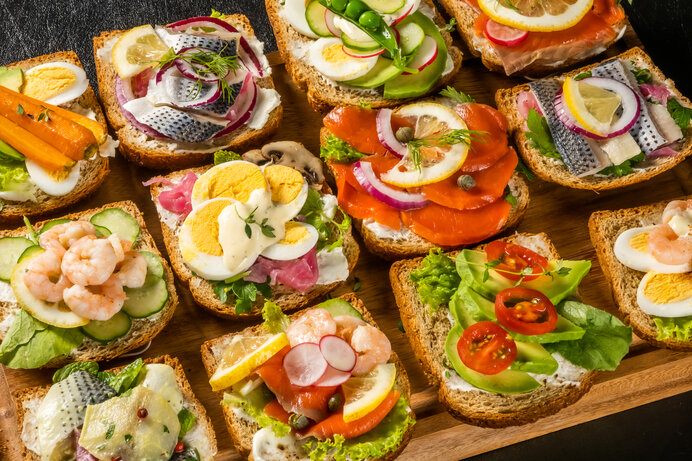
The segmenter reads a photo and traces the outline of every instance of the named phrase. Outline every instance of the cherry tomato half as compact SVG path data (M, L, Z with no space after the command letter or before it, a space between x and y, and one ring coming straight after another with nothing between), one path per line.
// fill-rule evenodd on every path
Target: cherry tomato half
M501 275L509 280L516 281L520 280L522 271L527 267L531 267L532 272L539 275L525 275L523 281L530 281L538 278L543 271L548 265L547 259L533 251L519 245L498 240L492 242L486 246L486 255L488 261L500 261L500 264L493 268Z
M526 335L536 335L548 333L554 329L557 323L558 315L555 307L549 299L539 291L523 287L512 287L499 292L495 300L495 313L499 323L512 331Z
M516 357L517 353L516 343L507 331L497 324L491 321L481 321L466 328L457 344L457 349L462 362L471 369L480 373L488 375L494 375L508 368Z

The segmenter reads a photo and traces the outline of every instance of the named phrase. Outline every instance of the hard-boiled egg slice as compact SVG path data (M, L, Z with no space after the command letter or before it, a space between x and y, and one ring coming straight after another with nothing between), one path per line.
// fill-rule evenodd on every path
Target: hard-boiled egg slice
M649 231L656 226L646 226L629 229L623 232L618 236L614 245L614 252L617 259L623 264L632 269L644 272L653 271L661 273L678 273L689 272L692 268L689 263L680 265L670 265L664 264L655 259L648 249L648 241Z
M363 58L356 58L348 55L344 52L342 40L338 38L322 38L315 41L308 53L308 61L322 74L328 78L337 81L345 81L354 79L362 76L368 73L376 64L378 56Z
M49 195L54 196L62 196L71 192L76 186L79 180L81 168L84 162L80 161L66 173L49 172L31 160L27 159L25 163L29 176L39 189Z
M26 95L45 102L49 104L58 105L64 104L79 98L86 90L88 86L88 80L84 70L80 67L68 62L49 62L31 68L25 72L25 82L22 93Z
M306 180L298 170L287 166L270 164L263 168L263 172L269 186L273 207L277 209L272 211L272 219L275 223L282 224L292 219L298 214L305 203L308 195L308 185Z
M281 10L281 15L286 18L291 25L302 34L311 38L318 38L318 35L314 33L308 24L306 17L306 4L305 0L285 0L285 1Z
M231 198L244 203L248 201L251 194L254 190L266 191L268 187L267 182L260 168L256 164L244 161L232 161L214 166L201 175L194 184L191 196L193 208L198 206L204 201L215 198Z
M285 234L282 240L268 247L262 252L262 256L276 260L291 260L299 258L314 248L317 243L319 236L318 232L312 225L300 222L290 221L285 224Z
M685 273L665 274L654 272L648 272L641 281L637 291L637 302L642 311L650 315L662 317L682 317L692 315L692 272Z

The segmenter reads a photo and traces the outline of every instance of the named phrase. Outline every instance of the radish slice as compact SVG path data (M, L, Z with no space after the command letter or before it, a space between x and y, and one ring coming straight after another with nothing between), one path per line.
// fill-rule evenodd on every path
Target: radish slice
M335 25L334 18L337 16L330 10L325 8L324 18L327 28L332 35L336 37L340 37L341 33L340 29Z
M342 46L344 53L351 57L358 58L369 58L378 56L384 53L385 49L383 48L379 50L363 52L351 49L345 46Z
M355 366L357 357L355 352L349 344L343 339L334 335L329 335L322 337L319 344L320 350L328 364L335 369L342 372L350 372Z
M386 149L397 157L402 158L406 155L408 150L407 146L400 142L396 137L393 131L391 121L392 109L380 109L376 117L376 123L378 138L381 143Z
M420 3L420 0L409 0L406 2L411 4L407 10L405 5L398 11L402 12L400 16L396 17L390 25L390 27L395 25L399 23L416 9ZM397 15L396 11L392 16Z
M491 19L486 22L485 29L486 37L491 41L499 45L511 47L519 44L525 40L528 36L528 31L513 28L496 22Z
M126 103L135 98L130 87L130 82L123 82L117 74L115 79L115 96L124 117L138 130L152 137L164 137L162 134L152 128L137 121L133 114L132 114L123 107Z
M330 366L328 366L327 370L324 374L314 385L318 387L333 387L338 386L346 382L351 376L351 372L345 371L340 371Z
M424 195L410 193L393 189L385 184L377 178L369 162L363 162L359 161L354 164L353 169L354 176L362 187L372 196L378 200L397 209L406 210L421 208L428 204L429 202Z
M432 36L426 35L424 40L413 59L408 66L410 68L416 69L420 71L432 63L436 58L438 54L438 46L436 41ZM411 75L407 71L402 74Z
M328 364L320 351L320 345L313 343L301 343L291 349L285 356L283 360L283 367L291 383L295 385L305 387L315 384L324 375L328 368Z

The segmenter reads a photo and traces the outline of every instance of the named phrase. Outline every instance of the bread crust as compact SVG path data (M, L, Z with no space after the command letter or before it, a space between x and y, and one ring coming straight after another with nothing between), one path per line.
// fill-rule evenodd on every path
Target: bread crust
M109 172L109 159L96 154L94 158L90 160L81 168L80 177L74 189L64 196L54 197L39 191L36 202L29 201L23 202L2 201L4 205L0 211L0 224L10 224L20 222L23 216L32 217L40 217L63 210L93 194L104 182ZM72 51L61 51L55 53L39 56L11 64L7 66L11 68L18 67L25 71L37 65L60 61L67 62L83 68L78 56ZM98 100L91 86L88 85L86 91L74 102L95 112L96 120L106 128L106 120Z
M520 93L530 89L527 83L511 88L498 90L495 95L496 105L508 120L511 133L520 154L524 161L537 176L546 181L553 182L571 188L597 191L614 189L624 187L645 181L676 166L692 154L692 126L683 131L685 136L683 145L678 155L671 157L662 157L656 160L654 165L640 171L624 176L616 178L601 176L590 176L583 178L579 178L568 171L565 165L558 161L544 156L536 149L532 148L524 132L523 126L525 121L519 113L517 106L517 98ZM668 86L671 92L684 106L691 107L692 103L676 89L672 80L668 79L652 61L650 57L639 48L635 47L615 57L624 60L631 60L644 68L648 68L651 72L655 81ZM600 64L614 58L608 58L601 62L589 65L563 74L563 76L573 76L589 71Z
M652 317L641 310L636 300L638 287L645 273L631 269L620 262L614 254L614 245L617 238L623 231L633 228L660 223L662 213L666 206L672 199L648 205L627 209L598 211L591 214L588 224L591 242L595 248L600 265L611 289L613 298L619 310L621 319L633 329L636 335L656 347L682 351L692 351L692 341L684 342L669 338L662 341L658 340L658 330ZM692 200L691 194L678 200Z

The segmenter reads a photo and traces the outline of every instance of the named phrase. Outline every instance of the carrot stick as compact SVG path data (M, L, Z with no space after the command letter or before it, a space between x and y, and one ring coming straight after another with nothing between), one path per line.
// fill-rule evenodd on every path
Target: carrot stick
M74 165L74 161L66 156L54 147L34 135L30 132L5 117L0 116L0 139L13 147L27 158L32 160L45 169L52 171L56 171L68 168Z

